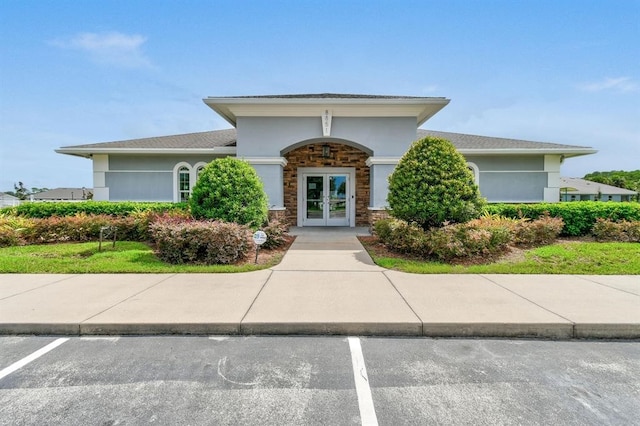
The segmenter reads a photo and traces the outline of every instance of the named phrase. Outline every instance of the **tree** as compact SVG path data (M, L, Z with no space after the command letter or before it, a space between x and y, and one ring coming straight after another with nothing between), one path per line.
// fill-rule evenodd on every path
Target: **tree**
M230 157L213 160L202 171L189 199L192 215L197 218L203 218L214 219L248 225L257 228L267 221L268 215L267 197L262 183L255 170L245 161Z
M20 199L21 200L26 200L27 198L30 194L28 190L24 185L23 182L18 182L16 185L14 182L14 191L13 195Z
M441 227L445 222L456 223L463 223L479 216L485 201L480 196L478 187L474 181L474 174L469 170L464 158L448 140L435 137L427 137L414 143L400 161L389 179L388 202L393 216L409 222L416 222L425 230L432 227Z

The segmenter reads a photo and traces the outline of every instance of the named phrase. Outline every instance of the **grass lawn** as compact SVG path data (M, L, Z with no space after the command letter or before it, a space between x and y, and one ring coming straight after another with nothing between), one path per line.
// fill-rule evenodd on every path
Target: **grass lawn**
M380 266L390 269L413 273L432 274L446 274L450 273L463 274L580 274L607 275L635 275L640 274L640 243L605 243L572 241L568 242L561 242L551 245L524 251L517 256L507 256L502 259L492 263L479 265L451 265L434 262L410 260L395 256L389 258L375 248L373 241L363 241L374 261Z
M281 253L259 259L259 264L254 264L252 258L240 265L212 265L208 266L180 265L175 265L164 263L155 256L152 248L143 243L122 241L116 243L115 249L109 244L103 244L103 250L98 252L98 242L36 245L0 248L0 273L202 273L245 272L268 268L278 263L282 257Z

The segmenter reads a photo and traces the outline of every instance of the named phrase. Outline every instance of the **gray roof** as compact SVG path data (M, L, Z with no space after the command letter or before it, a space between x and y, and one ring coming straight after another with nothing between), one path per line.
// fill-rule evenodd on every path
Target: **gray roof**
M236 129L230 129L157 137L90 144L63 147L57 152L76 154L73 150L77 149L87 152L95 149L97 151L105 149L146 150L181 149L210 149L224 147L235 147L237 136ZM417 129L417 135L419 139L429 136L442 137L452 142L456 148L466 154L481 153L498 153L502 150L510 153L525 152L556 152L573 155L578 155L595 152L587 147L501 138Z
M62 147L61 149L70 148L99 148L97 149L110 148L145 149L203 149L226 146L235 146L236 142L236 129L221 130L184 134L146 138L127 140L100 143L69 146Z
M53 189L34 194L33 195L33 200L79 200L86 199L88 194L93 191L92 188L56 188Z
M18 197L12 196L14 195L7 194L3 192L0 192L0 200L8 200L12 201L19 200Z
M560 177L560 185L564 193L566 188L567 193L578 195L594 195L599 193L607 195L636 195L637 192L613 186L587 180L578 178L574 178Z
M521 140L473 135L456 133L433 131L432 130L418 129L418 138L421 139L427 136L432 136L446 139L453 143L456 148L460 150L479 149L487 149L496 150L503 149L507 150L516 149L556 149L560 150L567 149L584 149L584 146L567 145L552 143Z

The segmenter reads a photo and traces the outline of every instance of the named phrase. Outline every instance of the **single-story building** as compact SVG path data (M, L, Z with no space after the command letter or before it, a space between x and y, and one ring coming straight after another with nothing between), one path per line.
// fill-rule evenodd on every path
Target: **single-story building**
M428 135L448 138L465 157L479 185L481 194L491 202L557 202L560 197L560 166L566 158L595 153L588 147L507 139L423 130L418 128L450 102L447 98L334 94L320 94L260 96L208 97L203 101L231 125L230 129L206 132L63 147L56 152L90 158L93 162L94 200L183 201L187 199L203 167L215 158L233 156L244 159L254 167L264 183L271 214L285 218L295 226L366 226L387 207L388 177L413 141Z
M33 194L30 197L31 201L86 201L93 198L92 189L90 188L55 188Z
M0 208L7 207L11 207L19 205L22 202L19 198L12 195L1 192L0 193Z
M560 192L561 201L607 201L620 202L631 201L632 197L637 196L638 192L613 186L578 178L573 178L561 177L560 180L561 187Z

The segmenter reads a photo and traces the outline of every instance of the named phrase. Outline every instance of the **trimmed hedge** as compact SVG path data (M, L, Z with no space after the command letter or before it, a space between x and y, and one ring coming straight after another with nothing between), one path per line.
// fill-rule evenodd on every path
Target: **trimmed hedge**
M563 218L564 224L562 235L571 236L582 236L589 235L598 218L607 219L618 221L624 220L631 221L640 221L640 203L628 203L585 201L579 202L544 203L530 204L490 204L485 207L486 212L511 218L522 218L537 219L547 213L552 217Z
M5 208L0 210L0 214L5 214L30 218L46 218L56 216L61 217L72 216L80 214L91 215L126 216L136 213L144 212L148 211L158 213L173 211L188 211L187 203L155 202L120 202L98 201L87 201L85 202L37 202L23 203L18 206Z

